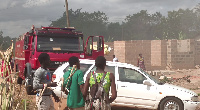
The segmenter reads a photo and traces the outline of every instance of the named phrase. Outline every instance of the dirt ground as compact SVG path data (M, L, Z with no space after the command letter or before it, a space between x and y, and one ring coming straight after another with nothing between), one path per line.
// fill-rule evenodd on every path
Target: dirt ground
M166 75L167 77L171 77L171 81L170 83L174 85L180 86L191 90L197 93L198 94L200 94L200 69L192 69L188 70L173 70L176 72L173 74ZM23 92L23 97L31 101L29 103L30 108L28 109L33 110L35 109L33 109L34 107L32 106L35 106L35 97L34 95L28 96L29 95L24 95L24 94ZM120 106L114 106L113 105L112 110L125 110L123 109L130 110L143 110L145 109L140 109L124 107ZM61 105L60 110L63 110L65 108L67 101L66 103L66 99L64 99L63 98L62 103L60 103L60 106ZM55 109L58 110L59 105L59 103L54 102ZM199 108L196 109L199 110L200 110L200 106ZM25 86L21 87L24 88L24 87ZM200 100L200 97L199 98Z
M171 82L172 80L171 84L183 87L191 90L198 94L198 95L200 95L200 68L196 69L182 70L174 70L175 72L174 74L166 75L167 77L171 77ZM198 106L196 110L200 110L200 106ZM199 96L199 100L200 100L200 96Z
M167 77L171 77L171 84L183 87L191 90L197 93L198 94L200 94L200 69L192 69L188 70L175 70L175 73L174 74L166 75Z

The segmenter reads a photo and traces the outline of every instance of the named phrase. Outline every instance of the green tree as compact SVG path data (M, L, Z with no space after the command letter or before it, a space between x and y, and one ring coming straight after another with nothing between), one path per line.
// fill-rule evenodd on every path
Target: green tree
M180 9L177 11L169 11L168 13L167 22L165 26L167 30L166 29L165 34L168 34L168 39L180 39L180 33L185 36L184 39L189 38L194 38L194 37L197 32L196 27L197 23L199 25L197 22L198 18L197 20L197 14L191 10L190 9L182 10L184 9Z
M123 37L122 33L123 29L123 28L120 24L119 22L113 23L112 22L108 24L107 29L107 35L109 36L108 39L105 40L109 42L116 40L123 40L122 36Z
M3 50L5 50L10 46L11 42L11 38L8 36L7 36L3 38L2 49Z
M9 36L3 37L3 33L4 32L0 31L0 52L2 50L6 50L11 44L12 39L15 46L16 38L10 38Z
M154 27L160 23L160 18L163 16L159 13L156 13L154 16L153 14L154 18L153 20L152 17L150 14L148 14L147 10L141 10L140 12L132 15L127 16L125 20L127 21L123 23L124 31L125 40L143 40L148 39L146 40L150 39L148 40L155 39L153 38L154 34L151 33L154 33L153 27Z
M197 33L198 36L200 33L200 2L197 6L196 4L196 7L192 10L195 11L196 17L196 19L194 23L195 27L194 25L193 30L195 30Z
M106 29L108 18L106 14L102 12L99 11L91 13L85 12L81 12L81 9L77 9L76 11L73 11L71 8L68 13L69 13L69 18L70 24L71 26L76 28L76 30L79 30L83 32L84 34L84 36L95 36L99 35L107 37ZM52 24L51 22L50 26L57 27L66 27L66 13L64 12L62 17L56 20L57 21L52 21Z
M3 46L3 33L4 32L0 31L0 50L2 50Z
M169 11L167 16L163 16L160 12L156 12L152 14L148 14L147 10L141 10L140 12L130 15L126 16L125 21L120 24L121 23L108 22L108 18L106 14L102 12L99 11L91 13L87 12L82 12L81 9L74 10L70 9L69 12L70 25L78 30L82 31L86 37L92 35L96 36L97 35L101 35L105 37L105 41L124 40L143 40L166 39L184 39L193 38L200 34L200 3L193 9L180 9L176 11L175 10ZM64 12L62 17L61 17L55 21L52 21L51 25L49 26L60 27L66 27L66 13Z
M151 15L151 22L150 20L151 28L149 30L148 34L149 33L148 37L149 35L149 38L153 40L154 39L165 39L163 37L163 33L165 30L166 18L163 16L162 15L160 12L157 12Z

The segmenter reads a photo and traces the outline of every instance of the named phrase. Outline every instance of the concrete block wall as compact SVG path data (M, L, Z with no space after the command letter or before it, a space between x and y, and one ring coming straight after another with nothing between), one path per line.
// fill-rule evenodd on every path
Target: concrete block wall
M114 41L114 53L116 57L117 57L119 61L125 63L125 41Z
M131 41L125 41L125 62L137 66L137 59L140 53L141 53L144 58L146 69L150 69L151 67L151 41L149 40L133 40Z
M112 55L115 54L119 61L122 62L129 63L134 65L138 65L137 64L138 53L142 53L145 60L145 65L147 70L154 70L175 69L190 69L195 68L195 64L200 64L200 41L196 41L192 39L187 39L189 40L142 40L122 41L115 41L111 43L107 43L107 45L109 45L114 48L108 55L105 55L106 59L112 61Z
M166 69L167 63L166 64L167 60L167 45L166 40L152 40L151 43L151 70L157 70Z
M150 55L151 59L151 66L161 66L161 40L152 40L151 43L151 57Z
M168 40L167 43L167 64L172 66L170 67L173 69L191 69L195 67L194 59L195 49L195 41L191 39L186 39L188 40Z
M166 65L166 69L171 69L172 67L171 58L172 60L171 55L172 57L171 48L171 43L172 45L171 41L172 40L166 42L167 46L166 45L167 49L167 53L166 51L167 56L166 63L167 67Z
M195 65L200 65L200 40L196 40L198 41L195 41Z

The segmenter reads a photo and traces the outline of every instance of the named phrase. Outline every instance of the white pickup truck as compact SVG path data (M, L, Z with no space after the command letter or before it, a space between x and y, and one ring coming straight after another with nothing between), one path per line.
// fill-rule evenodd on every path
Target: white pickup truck
M109 72L114 73L116 82L117 93L117 97L116 100L110 105L120 105L132 107L143 108L153 109L166 110L195 110L199 103L197 94L190 90L180 87L165 83L166 84L164 84L136 66L130 64L117 62L111 62L107 61L105 71ZM64 94L61 90L61 85L60 78L62 78L64 73L66 72L69 67L69 63L66 63L61 66L53 73L56 77L54 81L59 82L57 87L53 88L55 93L60 97L62 96L63 97L67 98L66 94ZM94 60L80 60L81 70L83 71L84 75L84 81L86 78L87 74L96 69Z

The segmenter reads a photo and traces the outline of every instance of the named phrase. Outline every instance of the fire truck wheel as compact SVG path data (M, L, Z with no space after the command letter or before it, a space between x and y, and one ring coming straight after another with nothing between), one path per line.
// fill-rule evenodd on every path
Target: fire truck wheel
M31 93L31 87L30 89L31 86L29 82L30 82L30 79L29 78L25 78L25 86L27 94L30 95Z
M23 79L20 77L18 77L17 82L17 84L22 84Z
M35 95L37 93L34 93L33 87L30 82L31 81L28 77L26 78L25 79L25 85L26 91L28 95Z
M28 87L26 87L26 91L28 95L34 95L34 92L32 86Z

